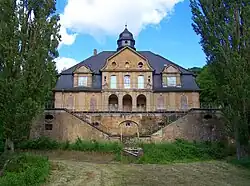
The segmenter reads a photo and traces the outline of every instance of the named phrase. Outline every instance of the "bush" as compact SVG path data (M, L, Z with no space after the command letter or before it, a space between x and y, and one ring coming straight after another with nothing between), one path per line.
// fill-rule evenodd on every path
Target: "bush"
M240 160L234 159L229 161L229 163L231 163L237 166L243 167L249 169L250 171L250 158L248 157L249 158L245 158Z
M36 139L32 140L28 140L20 143L16 145L18 149L24 149L22 150L26 149L41 150L48 150L59 149L61 144L60 145L57 141L49 139L50 138L44 137L43 137Z
M191 143L186 141L180 140L176 140L176 141L172 143L150 144L141 144L141 148L142 147L144 151L144 155L140 158L135 161L138 163L158 163L162 164L176 162L182 162L199 161L215 159L222 159L228 156L230 151L227 147L220 143L209 143L203 142L197 143Z
M29 186L40 185L40 184L45 182L46 178L49 174L49 170L50 166L47 158L39 156L37 156L26 154L20 154L13 157L12 157L10 161L7 165L4 176L0 178L0 185L9 186Z
M17 148L23 150L28 150L26 149L35 150L54 150L58 149L65 150L87 151L104 152L111 152L116 153L121 151L122 150L122 146L120 143L116 142L106 142L88 141L84 141L79 138L73 143L68 142L70 141L62 142L58 142L45 137L34 140L29 140L25 142L23 142L17 145Z

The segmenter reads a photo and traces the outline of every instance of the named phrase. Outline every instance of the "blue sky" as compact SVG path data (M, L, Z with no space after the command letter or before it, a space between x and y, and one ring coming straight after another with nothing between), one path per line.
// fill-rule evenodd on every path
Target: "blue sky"
M197 66L200 67L206 63L205 56L199 43L200 38L195 33L192 28L191 11L189 5L189 0L131 0L126 3L120 4L116 2L120 0L82 0L76 3L76 0L59 0L57 4L57 12L61 14L62 34L63 38L59 48L60 57L56 60L58 69L68 68L76 63L81 61L92 55L94 47L99 52L105 50L116 50L116 41L120 32L124 31L124 26L127 21L128 28L135 36L137 50L149 50L165 57L186 68ZM134 4L140 8L130 8ZM131 11L121 11L127 7ZM146 1L149 5L144 5Z

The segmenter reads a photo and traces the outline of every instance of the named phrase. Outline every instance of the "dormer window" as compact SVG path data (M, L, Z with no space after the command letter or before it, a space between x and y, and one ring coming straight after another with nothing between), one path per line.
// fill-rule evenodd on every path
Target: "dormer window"
M85 76L81 77L78 77L78 86L87 86L87 77Z
M168 76L170 77L164 76L162 80L162 86L165 87L176 87L177 85L177 77L175 76Z
M176 86L177 82L177 78L175 77L167 77L168 86Z

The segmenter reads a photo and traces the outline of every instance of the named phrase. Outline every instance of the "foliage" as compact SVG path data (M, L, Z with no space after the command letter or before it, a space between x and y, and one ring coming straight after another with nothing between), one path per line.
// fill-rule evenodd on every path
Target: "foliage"
M21 143L17 145L17 148L24 150L26 149L39 150L51 150L58 149L67 150L86 151L106 152L111 152L116 153L121 151L122 147L123 146L119 143L115 142L103 142L91 141L87 141L81 140L79 137L74 143L66 142L57 142L57 141L46 138L42 137L44 138L40 138L33 140L29 140Z
M249 169L250 171L250 159L248 158L244 158L240 160L234 159L229 161L229 163L231 163L237 166L243 167Z
M188 68L188 71L190 71L194 73L195 76L196 74L196 76L200 74L202 70L202 68L198 67L191 67L193 68Z
M58 55L57 47L60 39L58 34L59 30L59 23L58 25L59 16L55 14L55 0L18 0L9 1L0 1L0 8L1 12L0 17L0 35L5 37L0 37L0 114L1 128L0 130L3 134L3 138L11 142L25 139L28 137L31 123L36 116L43 108L46 102L51 96L51 91L55 84L56 76L55 64L54 60Z
M234 153L231 148L230 148L226 146L222 143L215 143L203 142L197 143L199 142L192 143L182 140L176 140L175 142L171 143L149 144L141 144L141 148L142 147L144 151L144 155L138 159L137 160L133 159L133 160L129 159L129 160L124 157L122 157L123 161L130 161L138 163L151 163L164 164L178 162L185 162L200 161L207 160L222 159Z
M216 91L219 103L222 107L222 110L229 126L234 137L236 139L238 159L246 155L245 148L248 144L249 138L249 128L250 94L250 62L249 64L250 58L250 7L249 0L241 0L237 1L233 0L190 0L193 17L193 28L196 33L201 36L201 44L206 55L210 70L216 80Z
M200 98L201 105L215 108L217 104L217 100L216 87L216 80L214 76L211 72L209 66L210 65L207 65L203 67L196 79L196 80L198 84L201 89Z
M12 157L5 170L4 175L4 176L0 178L0 185L9 186L27 186L40 185L40 184L45 182L46 178L49 174L50 165L49 164L48 159L44 157L31 155L27 154L19 154Z

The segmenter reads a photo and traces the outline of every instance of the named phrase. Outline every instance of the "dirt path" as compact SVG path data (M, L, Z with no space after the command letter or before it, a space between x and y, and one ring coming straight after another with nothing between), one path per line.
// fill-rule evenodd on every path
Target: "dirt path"
M112 158L108 156L104 156L103 163L101 160L103 157L97 154L90 156L83 153L80 158L72 158L67 155L67 160L63 155L55 156L50 156L52 164L52 172L49 181L45 186L126 186L124 185L133 186L159 186L163 185L172 186L190 186L234 186L249 186L250 180L250 174L249 170L242 169L226 163L217 161L207 162L188 163L168 165L147 165L121 164L112 162ZM72 154L76 157L76 153ZM92 161L97 160L99 161Z

